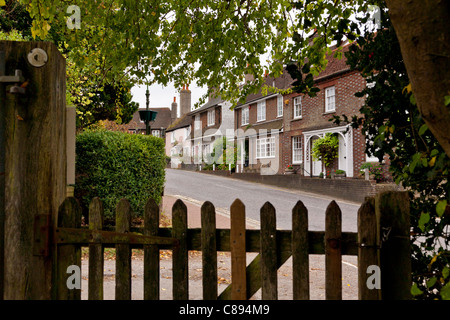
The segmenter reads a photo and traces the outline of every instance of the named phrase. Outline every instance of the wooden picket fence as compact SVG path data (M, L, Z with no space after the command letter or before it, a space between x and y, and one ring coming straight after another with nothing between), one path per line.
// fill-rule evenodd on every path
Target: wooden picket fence
M189 229L187 223L187 207L181 200L177 200L172 209L172 228L159 228L160 217L158 206L151 198L145 206L144 227L132 229L130 203L122 199L117 206L115 231L104 230L102 202L97 198L92 201L89 210L89 228L81 228L81 209L74 198L68 198L60 207L58 223L54 236L56 269L54 283L54 299L81 299L81 290L69 290L66 285L67 267L71 265L81 266L81 246L89 246L88 299L103 300L103 248L116 247L116 280L115 299L120 300L131 299L131 248L144 248L144 300L158 300L160 289L160 249L173 250L173 300L185 300L189 298L188 268L189 264L188 254L190 250L202 251L202 266L203 300L227 299L240 300L250 299L261 287L261 296L263 300L277 299L277 271L292 255L293 300L306 300L310 298L309 277L309 254L325 254L325 291L327 300L342 300L342 255L358 255L359 299L381 299L382 290L369 289L366 283L368 277L367 266L382 264L382 273L395 284L385 284L390 290L399 284L392 277L392 269L402 269L395 265L398 252L388 252L384 261L380 261L380 247L390 248L389 240L393 239L396 250L406 250L398 244L398 237L380 237L380 226L374 197L366 199L358 213L358 233L341 232L341 210L335 201L331 202L326 210L325 232L308 231L308 210L300 200L292 210L292 230L276 230L276 209L268 201L260 210L260 230L246 230L245 205L238 199L230 207L230 229L216 229L216 213L212 203L206 201L201 208L201 228ZM231 252L231 273L232 283L218 296L217 252ZM389 205L382 209L395 217L397 213L408 214L404 195L387 195ZM260 253L247 267L246 252ZM399 234L397 229L390 226L390 235Z

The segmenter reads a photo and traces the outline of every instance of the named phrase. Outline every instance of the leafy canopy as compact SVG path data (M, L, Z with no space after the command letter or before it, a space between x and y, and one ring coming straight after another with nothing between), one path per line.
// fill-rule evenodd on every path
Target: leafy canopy
M332 41L340 41L345 36L350 39L355 39L356 24L351 22L350 17L358 11L366 11L368 5L364 0L341 1L330 0L312 1L262 0L233 0L227 1L205 0L169 0L163 1L145 0L137 1L121 0L101 1L79 0L72 3L80 8L81 28L71 30L64 26L72 12L67 13L67 2L60 0L18 0L26 6L33 21L31 32L33 37L44 38L55 28L60 33L70 49L77 65L82 66L90 61L86 57L87 48L101 58L101 74L110 79L120 78L125 73L137 83L159 83L165 85L172 81L179 87L196 79L199 85L217 89L223 98L236 103L246 95L258 91L264 82L265 70L271 76L276 77L282 74L284 63L295 62L302 66L305 58L311 63L306 72L316 73L323 69L327 62L325 58ZM253 74L255 81L239 89L245 74ZM309 45L309 36L315 33L319 36ZM309 91L309 85L302 90Z

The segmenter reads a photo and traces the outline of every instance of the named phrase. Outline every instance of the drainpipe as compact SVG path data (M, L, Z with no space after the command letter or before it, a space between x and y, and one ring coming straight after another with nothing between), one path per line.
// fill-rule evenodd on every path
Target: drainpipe
M5 103L6 97L6 89L4 84L0 82L0 300L3 300L4 282L4 245L5 223L5 128L6 124L5 120L6 116L6 107ZM5 52L0 50L0 76L5 76Z

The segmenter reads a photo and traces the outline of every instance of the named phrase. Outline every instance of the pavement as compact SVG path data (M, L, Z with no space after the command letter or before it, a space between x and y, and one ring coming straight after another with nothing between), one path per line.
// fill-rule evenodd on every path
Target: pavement
M310 255L310 300L325 300L325 255ZM343 256L342 273L342 292L344 300L356 300L358 292L357 273L357 261L356 256ZM177 199L183 200L188 210L188 228L197 228L201 227L200 210L202 202L184 197L171 195L164 195L161 214L170 219L171 208ZM201 275L202 269L201 252L190 252L189 259L189 300L202 300L202 293ZM172 300L172 264L170 251L161 251L160 270L160 300ZM292 262L290 258L278 271L278 295L280 300L292 300ZM143 261L141 253L135 252L132 263L132 300L143 300ZM231 258L229 252L219 252L218 257L218 287L219 295L231 282ZM113 300L115 287L115 260L105 260L104 269L104 300ZM230 227L229 211L222 208L216 208L216 227L225 229ZM82 299L87 299L88 275L88 259L82 259ZM259 222L247 218L247 229L259 229ZM247 264L249 264L257 253L247 253ZM261 299L261 289L251 298L256 299Z

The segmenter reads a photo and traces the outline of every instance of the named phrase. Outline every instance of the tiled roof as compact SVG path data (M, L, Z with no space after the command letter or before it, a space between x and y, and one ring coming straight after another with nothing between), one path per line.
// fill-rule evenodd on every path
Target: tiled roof
M328 63L327 68L313 78L316 82L335 74L350 70L350 67L346 64L347 60L344 54L340 60L332 56L334 55L327 55ZM269 86L273 86L273 82L275 79L275 87L279 89L286 89L290 88L294 80L291 77L288 72L284 68L283 73L280 77L274 79L273 77L267 77L265 83ZM240 103L236 106L239 107L250 102L257 100L264 97L262 93L260 92L256 94L251 94L247 96L245 103ZM343 47L343 54L349 50L350 45L348 44ZM276 95L273 93L269 93L267 96ZM337 48L332 48L334 53Z
M166 129L171 123L171 109L169 108L149 108L149 110L157 112L157 115L155 121L150 123L151 128L164 128ZM132 122L137 124L136 129L145 129L146 127L145 123L141 122L140 123L140 118L138 110L134 115L133 114L133 118ZM139 110L147 110L144 108L140 108Z
M187 115L184 115L180 118L175 121L167 128L166 132L173 131L177 129L187 127L191 125L192 121L192 116L185 114Z
M193 115L200 112L205 110L209 108L219 104L223 102L224 100L219 97L217 98L213 98L211 99L206 103L202 106L188 113L188 115Z

